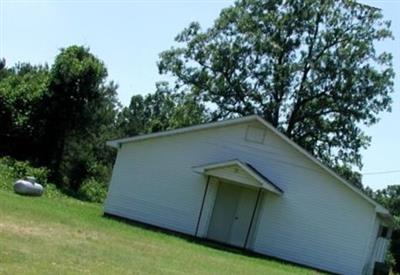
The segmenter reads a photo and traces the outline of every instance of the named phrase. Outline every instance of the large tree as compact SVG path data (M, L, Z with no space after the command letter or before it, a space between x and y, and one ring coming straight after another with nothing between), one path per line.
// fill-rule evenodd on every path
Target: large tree
M214 119L259 114L288 136L331 167L339 167L345 176L352 165L362 166L360 149L367 147L370 139L359 126L377 123L379 112L390 110L393 82L392 55L386 52L378 53L375 47L376 42L392 37L389 22L384 21L380 10L348 0L239 0L231 7L224 9L211 27L203 31L198 23L192 23L175 38L179 45L160 54L159 69L161 73L174 75L176 82L176 87L193 95L210 106Z
M103 62L91 53L88 48L77 46L71 46L61 50L52 67L23 63L17 64L10 68L5 67L4 59L0 61L0 155L8 155L19 159L30 160L35 164L46 166L52 170L52 180L66 189L78 191L84 182L90 182L93 188L93 184L104 185L108 181L115 152L105 145L106 140L117 138L116 118L120 108L116 93L117 87L114 83L106 81L107 72Z
M115 151L106 145L106 141L117 138L118 136L116 120L120 105L117 99L117 86L112 82L102 85L98 88L99 96L95 99L88 102L81 111L80 117L83 122L70 129L66 136L63 149L58 172L62 185L74 191L78 191L88 180L95 181L99 188L104 187L109 181L110 176L115 155Z
M101 97L100 87L104 83L107 73L104 64L84 47L78 46L71 46L61 50L60 54L56 57L54 64L51 69L51 78L48 90L43 104L47 107L43 111L43 116L46 120L46 134L43 140L47 145L44 158L55 171L58 171L64 150L64 146L67 139L70 134L74 129L87 127L90 122L87 118L85 110L91 102L95 101Z
M106 181L113 159L113 154L105 145L106 140L116 138L115 121L119 106L116 96L117 85L107 82L107 71L103 62L90 52L88 48L80 46L71 46L60 50L50 71L50 79L47 91L42 102L43 106L42 112L38 115L44 124L45 133L42 139L42 155L41 160L52 169L52 179L60 185L74 191L78 191L84 180L91 176L100 181Z

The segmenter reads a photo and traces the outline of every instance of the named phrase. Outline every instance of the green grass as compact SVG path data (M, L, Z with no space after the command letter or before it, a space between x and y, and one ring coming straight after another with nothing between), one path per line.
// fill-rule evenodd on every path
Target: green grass
M38 198L24 197L8 192L0 190L0 274L7 274L234 274L316 274L317 272L307 269L271 260L247 256L207 246L203 244L194 243L187 239L106 218L102 217L102 209L101 205L86 203L68 198Z

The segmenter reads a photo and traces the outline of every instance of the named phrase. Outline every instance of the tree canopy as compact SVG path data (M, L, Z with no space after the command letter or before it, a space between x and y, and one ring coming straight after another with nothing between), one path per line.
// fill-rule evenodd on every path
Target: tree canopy
M375 48L375 42L391 38L390 23L384 20L381 11L349 0L286 0L239 0L231 7L224 9L211 27L203 31L198 23L192 23L175 38L179 45L161 53L158 65L161 73L175 76L175 88L196 97L202 103L210 107L210 113L213 119L258 114L325 163L332 167L342 167L338 171L349 170L353 165L362 166L360 149L368 147L370 139L361 129L361 125L370 125L378 122L378 114L383 111L390 111L393 82L392 55L386 52L378 53Z
M134 95L131 99L130 105L122 109L118 117L118 128L122 136L131 136L177 128L203 123L208 120L205 114L205 106L198 103L193 96L182 93L175 93L165 82L161 82L156 85L156 92L144 96L140 95Z
M117 85L106 81L107 71L102 61L92 54L88 48L77 46L71 46L60 51L51 67L44 65L35 66L27 63L20 63L11 68L7 68L3 59L0 65L0 155L8 155L18 159L29 160L35 164L45 166L51 169L52 180L66 190L78 191L85 181L94 179L105 184L108 180L115 152L105 146L105 140L117 137L115 121L120 106L116 96Z
M1 124L0 131L0 151L1 155L12 155L18 158L27 158L28 155L34 159L38 159L35 153L36 147L41 137L38 129L42 127L41 121L37 119L37 115L43 107L42 100L47 90L50 79L49 68L45 65L34 66L27 63L18 63L12 68L6 68L0 69L0 120Z

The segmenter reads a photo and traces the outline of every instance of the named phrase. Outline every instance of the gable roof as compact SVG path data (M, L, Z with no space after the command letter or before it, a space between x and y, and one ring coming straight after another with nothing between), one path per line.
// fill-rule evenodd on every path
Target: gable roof
M207 175L220 177L227 180L236 181L240 183L244 183L234 179L234 178L229 175L225 175L217 172L225 168L229 168L233 167L239 169L246 175L257 182L261 188L279 195L283 194L283 190L271 181L265 176L248 163L243 162L239 160L235 159L236 160L232 160L193 167L194 171Z
M304 149L282 133L280 132L273 126L262 118L256 115L252 115L239 118L203 124L155 133L142 135L120 139L109 141L106 144L115 148L119 148L122 144L163 137L203 130L222 127L251 122L258 122L271 131L287 143L329 174L374 206L375 206L375 211L385 218L393 221L393 217L390 215L389 211L365 194L359 189L349 182L340 176L338 174L318 160Z
M107 144L108 145L115 148L119 148L121 144L156 138L175 135L180 134L213 128L218 128L248 122L254 121L258 119L264 120L256 115L248 116L232 119L202 124L181 128L170 130L163 131L149 134L140 135L119 139L108 141Z

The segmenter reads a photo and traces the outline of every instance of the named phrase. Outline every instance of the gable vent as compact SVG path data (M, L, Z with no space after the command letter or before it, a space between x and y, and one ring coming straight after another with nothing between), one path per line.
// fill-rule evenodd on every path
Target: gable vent
M265 139L266 134L266 130L265 129L249 125L246 130L245 140L249 142L263 144Z

